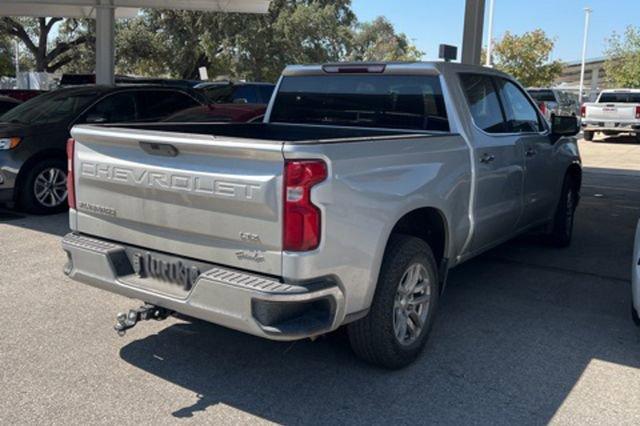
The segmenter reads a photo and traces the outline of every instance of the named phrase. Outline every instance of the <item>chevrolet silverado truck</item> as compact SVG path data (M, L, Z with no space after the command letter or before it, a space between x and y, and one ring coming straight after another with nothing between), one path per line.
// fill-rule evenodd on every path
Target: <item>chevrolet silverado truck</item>
M630 133L635 135L637 141L640 142L640 90L636 89L616 89L602 91L595 103L585 103L581 108L582 123L584 139L588 141L592 141L596 132L601 132L608 136L624 133Z
M61 243L69 258L64 271L74 280L145 302L141 308L118 316L116 329L121 333L141 320L162 319L171 313L196 318L268 339L287 341L316 337L346 325L352 348L363 360L388 368L400 368L412 362L421 353L431 329L449 269L528 230L541 230L558 246L569 245L581 184L581 163L575 136L579 128L575 117L555 116L549 125L523 88L509 76L488 68L448 63L290 65L283 73L262 123L224 124L177 123L75 126L68 144L70 221L71 231Z

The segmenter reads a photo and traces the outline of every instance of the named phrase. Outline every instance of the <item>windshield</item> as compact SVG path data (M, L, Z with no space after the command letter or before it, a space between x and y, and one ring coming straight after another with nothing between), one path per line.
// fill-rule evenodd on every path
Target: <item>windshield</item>
M539 102L556 102L555 96L551 90L530 90L528 92L533 99Z
M293 76L284 78L277 94L270 122L329 125L422 130L449 131L449 125L440 83L438 76L394 75L348 75L343 74L322 76Z
M640 103L640 93L635 93L623 92L619 93L613 92L607 92L602 94L598 102L601 103Z
M79 94L70 94L65 91L57 91L39 96L24 103L11 110L0 117L0 122L12 122L26 124L38 124L57 123L62 121L71 120L80 112L85 108L96 98L97 92L91 92Z

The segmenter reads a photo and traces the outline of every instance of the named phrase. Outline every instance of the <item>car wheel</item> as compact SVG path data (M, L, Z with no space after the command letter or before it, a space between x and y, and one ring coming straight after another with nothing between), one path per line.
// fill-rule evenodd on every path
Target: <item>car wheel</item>
M348 325L347 329L351 345L355 353L362 359L372 364L391 369L399 369L412 363L421 353L427 341L434 320L439 298L439 287L437 267L431 248L421 239L403 235L392 235L385 254L373 302L369 312L366 317Z
M564 181L560 200L555 213L549 238L551 244L557 247L568 247L571 243L575 216L578 200L578 193L575 187L574 180L571 176L567 175Z
M593 141L594 137L594 132L590 131L584 131L583 134L584 139L587 141Z
M22 185L20 189L19 200L20 207L28 213L37 214L52 214L61 212L67 210L67 190L66 183L67 179L66 162L61 160L53 159L48 159L38 163L27 172Z

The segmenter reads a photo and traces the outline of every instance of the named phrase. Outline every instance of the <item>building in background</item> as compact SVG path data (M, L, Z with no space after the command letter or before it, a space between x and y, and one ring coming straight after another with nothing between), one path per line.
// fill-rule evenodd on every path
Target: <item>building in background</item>
M585 100L590 101L594 101L601 90L608 88L604 68L605 58L601 57L587 60L585 66L585 77L584 81L585 95ZM556 81L555 87L564 90L575 93L579 92L581 64L580 59L579 61L568 62L564 64L562 75Z

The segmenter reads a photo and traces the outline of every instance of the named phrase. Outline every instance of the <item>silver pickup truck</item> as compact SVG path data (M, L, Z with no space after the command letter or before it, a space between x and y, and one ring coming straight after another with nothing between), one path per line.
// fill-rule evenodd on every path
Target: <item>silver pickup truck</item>
M429 334L449 269L525 231L540 229L558 246L569 245L581 183L581 163L575 136L579 128L575 117L555 116L549 126L522 87L509 76L487 68L447 63L413 63L405 64L340 64L288 67L281 77L263 124L172 123L111 126L85 125L74 127L68 146L69 166L70 233L62 242L69 259L64 271L72 279L145 302L144 307L119 316L117 328L121 333L141 319L161 319L174 312L271 339L286 340L312 338L346 325L354 352L365 360L391 369L407 365L419 355Z

